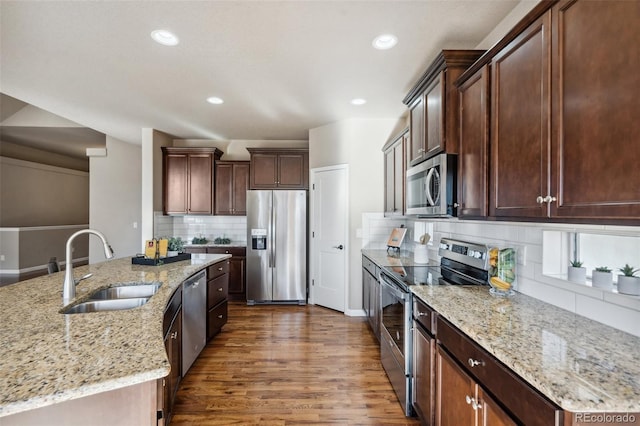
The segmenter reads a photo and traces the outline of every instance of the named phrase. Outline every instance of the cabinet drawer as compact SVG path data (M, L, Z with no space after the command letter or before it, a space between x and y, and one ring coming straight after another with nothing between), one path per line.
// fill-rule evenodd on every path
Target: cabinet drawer
M212 337L220 331L223 326L227 323L228 315L227 303L226 301L211 309L208 311L207 332L208 339Z
M371 261L371 260L364 256L362 258L363 267L372 275L377 279L378 278L379 270L375 263Z
M207 279L210 280L229 272L229 258L208 267L207 275Z
M235 257L236 256L246 256L246 247L207 247L207 253L212 254L230 254Z
M164 311L163 326L163 335L166 335L170 328L174 318L178 312L182 304L182 286L179 286L174 292Z
M413 300L413 313L415 321L421 324L427 331L433 335L437 334L436 333L436 312L425 303L414 295Z
M437 316L437 337L440 343L463 367L474 378L511 412L520 421L528 425L556 425L562 417L562 411L499 361L440 316Z
M207 306L209 310L219 303L227 299L228 291L229 274L225 274L217 277L207 282Z

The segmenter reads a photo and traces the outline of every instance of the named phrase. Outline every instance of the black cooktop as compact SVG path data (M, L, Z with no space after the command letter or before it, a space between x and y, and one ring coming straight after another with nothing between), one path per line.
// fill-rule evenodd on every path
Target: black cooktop
M440 266L389 266L384 268L385 272L406 289L411 285L488 285L487 281L488 277L486 271L481 270L447 259L442 259Z

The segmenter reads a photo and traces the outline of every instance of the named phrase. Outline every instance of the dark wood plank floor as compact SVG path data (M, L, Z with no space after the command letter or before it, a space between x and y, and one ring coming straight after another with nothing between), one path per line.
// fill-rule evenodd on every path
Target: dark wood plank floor
M366 319L349 317L337 312L317 306L288 306L270 305L249 307L239 302L232 302L229 307L229 321L221 333L210 342L181 383L177 395L172 425L206 424L211 425L249 424L262 425L325 424L348 425L418 425L416 419L406 419L381 365L377 343L367 327Z

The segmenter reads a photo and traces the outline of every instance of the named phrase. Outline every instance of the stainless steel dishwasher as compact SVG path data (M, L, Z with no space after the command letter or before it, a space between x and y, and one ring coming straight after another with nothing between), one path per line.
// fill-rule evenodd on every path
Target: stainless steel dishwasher
M207 323L206 319L207 311L206 288L207 284L206 273L204 270L188 278L183 284L183 306L182 313L183 317L182 328L182 375L185 375L206 344L206 329Z

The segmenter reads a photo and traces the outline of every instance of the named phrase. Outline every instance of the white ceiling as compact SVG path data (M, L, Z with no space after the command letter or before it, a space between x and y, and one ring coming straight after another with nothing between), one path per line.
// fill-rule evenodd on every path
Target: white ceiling
M140 143L142 128L154 128L184 139L307 139L309 129L352 117L393 118L402 116L407 110L401 101L441 48L474 48L516 4L518 0L426 1L48 1L5 1L0 2L1 36L0 90L6 94L83 125L130 143ZM180 37L180 45L170 48L154 43L149 35L153 29L169 29ZM371 47L372 38L383 33L396 34L400 43L390 51L377 51ZM216 95L226 100L223 105L209 105L204 99ZM359 96L368 100L364 106L351 106L350 100Z

